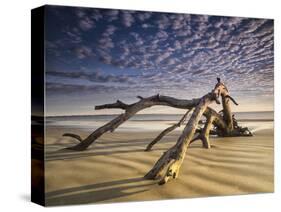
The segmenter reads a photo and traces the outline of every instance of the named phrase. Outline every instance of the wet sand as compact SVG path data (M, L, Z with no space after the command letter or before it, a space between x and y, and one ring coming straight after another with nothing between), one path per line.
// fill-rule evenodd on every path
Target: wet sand
M165 150L172 146L180 135L180 131L173 132L160 141L151 152L144 152L146 145L158 135L159 131L145 132L118 132L104 134L94 145L84 152L60 151L64 147L75 145L76 141L71 138L65 138L61 136L64 132L72 132L77 133L84 137L90 133L84 130L49 127L45 130L47 134L46 151L46 205L57 205L114 202L156 200L178 198L207 197L205 196L231 195L273 192L274 188L274 181L273 164L274 154L273 129L260 129L255 131L254 137L221 138L211 138L212 149L203 149L200 142L194 142L188 150L185 160L181 168L179 178L170 182L163 186L159 186L156 181L146 180L142 178L151 168Z

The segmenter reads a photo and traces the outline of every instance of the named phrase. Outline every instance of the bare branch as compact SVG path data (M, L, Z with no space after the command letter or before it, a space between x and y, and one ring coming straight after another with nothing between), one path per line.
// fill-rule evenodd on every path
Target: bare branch
M133 116L138 112L143 109L151 107L155 105L163 105L168 106L185 109L189 109L193 107L198 104L198 99L187 100L183 100L170 97L166 96L160 96L158 93L157 95L151 96L147 98L143 98L143 99L135 103L129 105L124 103L119 100L115 103L96 106L96 109L111 109L116 108L125 110L125 112L103 126L97 129L85 139L80 143L75 146L67 148L69 149L81 151L87 149L89 145L90 145L98 138L105 133L109 131L113 132L116 128Z
M128 105L119 100L117 100L116 103L108 104L101 105L97 106L95 106L95 110L108 109L109 109L117 108L125 110L131 105Z
M175 129L181 126L184 122L187 116L191 110L188 110L183 116L178 123L175 124L167 128L158 135L152 142L148 144L145 150L146 151L150 151L155 144L159 141L166 135L171 132Z
M62 136L75 138L76 139L81 142L83 139L78 135L71 133L66 133L62 135Z
M235 100L234 98L229 95L226 95L225 97L230 99L235 105L239 105Z

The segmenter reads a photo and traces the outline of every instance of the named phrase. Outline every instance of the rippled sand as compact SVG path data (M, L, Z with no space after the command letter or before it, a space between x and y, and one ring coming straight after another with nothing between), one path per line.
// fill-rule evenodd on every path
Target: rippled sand
M234 138L211 138L212 149L202 149L200 142L196 142L189 148L178 179L174 180L163 186L159 186L156 181L145 180L142 178L154 164L164 151L175 143L181 132L177 131L167 136L150 152L144 152L145 146L160 132L120 132L108 133L103 136L87 151L79 152L58 151L63 148L75 144L76 140L60 137L65 132L76 132L83 136L87 136L89 132L78 130L51 127L47 129L46 161L46 199L47 205L55 205L112 202L152 200L223 195L231 195L255 193L273 192L274 188L273 157L274 148L273 135L273 129L256 129L254 137Z

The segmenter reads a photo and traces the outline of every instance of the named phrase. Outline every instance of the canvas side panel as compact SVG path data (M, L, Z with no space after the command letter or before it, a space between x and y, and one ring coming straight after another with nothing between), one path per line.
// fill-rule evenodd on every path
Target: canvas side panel
M45 190L44 167L44 7L39 7L31 11L31 84L31 124L31 190L31 201L41 205L45 205Z

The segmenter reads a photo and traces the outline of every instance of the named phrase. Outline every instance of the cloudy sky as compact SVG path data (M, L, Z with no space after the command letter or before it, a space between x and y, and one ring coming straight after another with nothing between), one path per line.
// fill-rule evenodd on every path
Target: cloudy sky
M273 72L274 66L273 43L273 20L259 19L167 13L156 13L135 11L96 9L69 7L60 7L48 6L46 10L46 36L45 40L46 50L46 95L47 115L67 115L112 113L119 112L114 110L94 111L94 105L114 102L118 99L130 103L137 101L136 95L149 96L157 93L186 99L200 97L210 91L216 83L216 77L220 77L228 87L232 96L241 104L233 108L234 111L268 111L273 110ZM144 113L182 113L182 111L169 108L157 107L144 111Z

